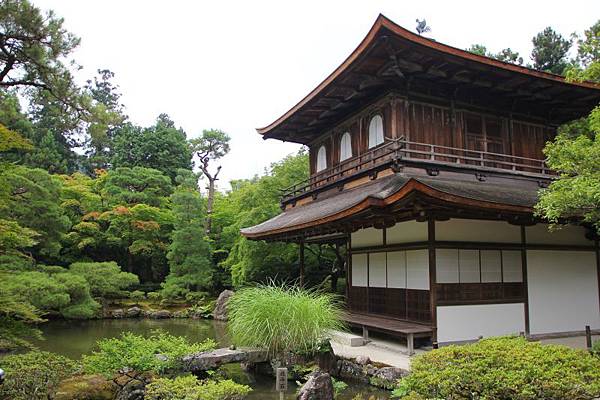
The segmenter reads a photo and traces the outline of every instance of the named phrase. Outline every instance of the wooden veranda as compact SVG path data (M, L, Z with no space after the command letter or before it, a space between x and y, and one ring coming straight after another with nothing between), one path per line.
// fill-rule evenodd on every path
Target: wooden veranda
M368 341L369 330L381 332L394 336L406 337L407 345L409 355L414 354L414 338L431 337L433 333L432 326L424 324L369 314L370 315L352 312L346 312L343 317L344 321L351 326L362 328L364 341Z

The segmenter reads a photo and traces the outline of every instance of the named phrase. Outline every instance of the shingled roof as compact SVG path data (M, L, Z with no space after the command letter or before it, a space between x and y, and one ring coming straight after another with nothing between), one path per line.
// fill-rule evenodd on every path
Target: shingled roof
M467 101L475 95L482 103L497 103L496 108L511 112L517 110L542 118L550 124L560 124L587 114L600 100L600 86L590 82L568 82L561 76L501 61L462 50L413 33L403 28L381 14L365 38L346 60L321 83L287 112L270 124L256 131L264 137L306 144L358 109L392 88L405 87L408 79L416 90L427 82L438 90L447 93L454 93L457 102Z
M531 213L537 200L539 185L535 182L529 182L519 186L486 182L415 176L399 173L391 175L343 192L334 194L335 198L325 196L307 204L292 208L258 225L242 229L241 234L250 239L263 239L286 233L291 233L349 219L364 211L391 206L412 194L417 193L428 198L440 200L447 204L482 209L521 213Z

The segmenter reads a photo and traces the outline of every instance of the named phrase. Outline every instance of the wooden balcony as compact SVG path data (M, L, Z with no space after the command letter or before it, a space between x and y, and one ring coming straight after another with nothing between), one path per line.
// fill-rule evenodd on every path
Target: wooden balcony
M352 157L324 170L312 175L309 179L302 181L282 190L282 204L288 203L299 197L318 190L322 190L331 185L352 179L376 170L382 169L394 164L414 164L429 168L442 167L458 169L465 169L482 172L492 172L518 175L541 179L552 179L557 174L548 168L544 160L528 158L504 154L464 149L424 143L411 142L402 137L394 140L388 140L383 144L362 154Z

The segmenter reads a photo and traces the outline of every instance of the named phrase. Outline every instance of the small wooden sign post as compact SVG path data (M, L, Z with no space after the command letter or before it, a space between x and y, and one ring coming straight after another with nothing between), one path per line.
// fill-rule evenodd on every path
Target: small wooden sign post
M277 368L276 373L276 391L278 391L280 395L280 399L282 400L284 399L284 395L287 390L288 380L288 372L287 368Z

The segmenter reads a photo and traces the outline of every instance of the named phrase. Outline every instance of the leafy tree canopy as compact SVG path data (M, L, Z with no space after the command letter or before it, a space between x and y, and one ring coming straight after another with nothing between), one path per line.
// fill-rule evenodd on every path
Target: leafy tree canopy
M533 68L557 74L563 74L568 64L567 56L572 44L570 40L564 38L550 27L546 27L543 31L538 33L532 40L534 47L531 54L531 58L533 61Z
M165 114L161 114L154 125L148 128L144 128L130 124L127 124L115 131L111 162L114 167L139 167L152 168L160 171L172 180L176 177L178 169L191 169L191 152L187 143L185 132L181 129L176 128L174 122Z
M210 245L205 235L204 228L205 209L203 200L198 192L193 188L185 185L185 178L182 183L171 197L175 228L172 233L167 257L169 261L169 268L170 272L163 285L162 294L166 298L184 297L189 291L210 290L213 285L213 270Z
M43 12L26 0L8 0L0 2L0 87L9 88L13 87L39 89L46 92L59 101L75 110L81 109L81 101L78 89L74 82L70 71L65 62L73 51L80 44L80 39L66 30L63 26L63 19L56 16L53 11Z
M540 199L536 207L536 213L553 223L557 223L566 218L574 218L581 219L594 226L600 234L600 160L600 106L597 106L588 117L573 121L560 127L557 137L546 145L544 151L549 166L560 173L559 179L553 181L547 189L541 191ZM589 79L600 83L600 42L599 38L600 20L589 29L585 31L584 39L579 40L579 56L581 60L585 60L584 64L569 71L566 79L582 80Z
M104 198L108 199L110 205L115 205L124 204L131 205L142 203L154 206L165 205L166 199L172 191L172 187L170 179L158 170L150 168L137 166L133 167L118 167L108 172L102 184L101 193Z

